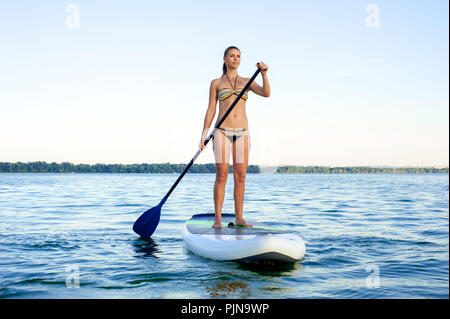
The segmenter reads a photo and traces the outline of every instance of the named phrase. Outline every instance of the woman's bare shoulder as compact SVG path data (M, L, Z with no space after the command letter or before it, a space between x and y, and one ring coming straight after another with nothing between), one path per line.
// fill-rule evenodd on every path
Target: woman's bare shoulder
M221 86L224 86L220 83L222 83L222 77L218 78L216 78L211 81L211 83L210 87L215 89L217 92L218 90Z
M211 81L211 84L217 86L220 82L222 79L222 77L218 78L216 78Z
M249 82L250 78L242 77L243 82L243 86L244 86ZM252 82L248 90L251 90L253 87L255 82Z
M218 89L220 86L220 81L221 79L219 78L215 78L217 79L213 79L210 84L210 91L212 95L214 91L216 95L217 94L219 90Z
M244 83L244 85L247 84L250 79L251 78L242 77L242 79Z

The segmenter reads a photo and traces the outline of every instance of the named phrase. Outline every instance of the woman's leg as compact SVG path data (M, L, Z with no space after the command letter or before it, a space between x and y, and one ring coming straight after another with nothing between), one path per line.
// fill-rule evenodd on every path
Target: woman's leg
M234 186L235 214L235 225L239 225L249 227L253 227L245 221L243 217L243 207L245 188L245 180L247 171L249 154L250 144L250 135L248 134L237 138L233 145L233 164Z
M225 188L227 180L228 174L229 165L230 149L230 142L218 129L214 136L213 142L213 146L216 164L216 178L214 186L214 195L215 217L215 221L213 225L214 228L222 228L221 220L221 216L222 210L225 194Z

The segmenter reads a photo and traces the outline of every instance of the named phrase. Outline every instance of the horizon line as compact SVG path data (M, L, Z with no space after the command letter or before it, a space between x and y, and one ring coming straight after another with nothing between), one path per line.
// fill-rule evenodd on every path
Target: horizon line
M249 166L257 166L266 168L283 167L289 166L300 167L325 167L330 168L353 167L360 167L383 168L449 168L449 165L423 165L419 166L403 165L321 165L289 164L268 165L254 164L248 163ZM49 164L53 163L60 164L65 163L69 163L75 165L98 165L96 164L105 165L140 165L144 164L151 165L159 164L182 165L187 165L189 162L183 163L162 162L156 163L150 163L146 162L136 163L102 163L98 162L93 164L85 163L75 163L67 161L56 162L54 161L49 162L45 161L26 161L28 162L20 161L12 162L4 161L0 161L0 163L7 163L11 164L20 163L45 163ZM216 164L213 162L209 163L193 163L199 165L205 165ZM233 163L228 163L231 165Z

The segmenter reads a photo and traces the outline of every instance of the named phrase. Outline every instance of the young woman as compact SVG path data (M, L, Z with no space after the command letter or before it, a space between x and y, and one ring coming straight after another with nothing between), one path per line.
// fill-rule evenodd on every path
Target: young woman
M253 227L243 219L243 204L245 188L245 179L247 170L250 145L250 137L247 118L245 110L245 102L248 97L248 90L243 95L234 108L213 136L213 147L216 164L216 177L214 187L214 195L215 217L214 228L222 228L221 217L229 166L230 150L233 157L234 190L235 210L235 225ZM223 75L219 78L211 81L209 95L209 105L205 116L203 130L199 147L202 151L205 147L204 142L207 137L208 131L215 116L217 103L219 99L219 113L216 124L222 117L250 79L240 77L237 72L241 59L240 51L237 47L231 46L225 50L223 60ZM248 89L261 96L270 97L270 88L267 76L268 67L261 61L259 65L263 81L262 87L254 81Z

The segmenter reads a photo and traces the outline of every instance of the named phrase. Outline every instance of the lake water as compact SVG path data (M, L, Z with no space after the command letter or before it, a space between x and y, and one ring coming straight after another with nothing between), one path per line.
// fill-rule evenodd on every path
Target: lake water
M150 240L141 240L132 230L133 223L145 210L158 204L177 178L179 174L0 174L0 298L449 298L449 174L351 174L339 175L305 174L251 174L247 176L244 215L248 222L270 222L274 227L295 230L306 242L306 257L298 263L283 265L249 265L208 260L193 254L186 250L180 231L183 224L192 214L213 212L212 190L215 176L211 174L187 174L163 206L160 224ZM223 213L234 213L233 178L229 175Z

